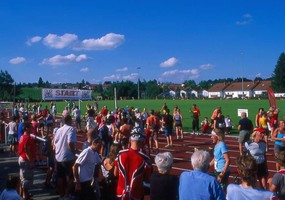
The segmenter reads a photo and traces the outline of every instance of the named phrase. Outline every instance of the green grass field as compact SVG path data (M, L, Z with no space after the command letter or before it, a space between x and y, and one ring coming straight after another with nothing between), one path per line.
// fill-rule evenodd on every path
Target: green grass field
M149 109L160 110L164 102L172 112L174 107L177 106L180 108L184 119L183 122L183 127L185 131L190 131L191 124L192 120L189 111L194 102L200 110L201 114L200 121L205 117L210 118L213 110L218 106L222 106L222 111L224 115L229 115L234 123L237 124L239 120L237 109L248 109L249 117L254 123L255 117L259 107L263 107L266 111L269 107L269 102L266 100L118 100L117 103L118 107L133 107L138 108L142 110L145 106L149 112ZM105 104L109 110L114 110L115 106L114 101L99 101L99 106L100 110ZM277 104L281 111L278 119L284 118L285 102L278 99ZM85 104L93 105L93 101L81 101L80 105L82 113L86 112ZM67 104L67 102L56 102L57 107L59 115ZM42 105L49 105L49 102L43 102ZM75 105L79 105L79 101L75 101Z

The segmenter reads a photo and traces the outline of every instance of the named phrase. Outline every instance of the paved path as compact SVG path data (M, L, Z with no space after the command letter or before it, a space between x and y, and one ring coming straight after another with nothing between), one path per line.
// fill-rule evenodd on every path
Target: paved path
M8 150L7 146L4 146L0 144L0 149L5 151L4 152L0 151L0 190L2 191L3 188L5 188L6 181L9 175L12 174L19 174L19 167L17 162L18 158L18 157L14 156L10 156ZM45 178L46 175L45 170L39 168L35 168L34 175L34 183L33 187L30 191L33 195L33 199L38 200L55 200L59 198L59 196L55 194L55 190L53 189L49 190L45 188L44 184Z

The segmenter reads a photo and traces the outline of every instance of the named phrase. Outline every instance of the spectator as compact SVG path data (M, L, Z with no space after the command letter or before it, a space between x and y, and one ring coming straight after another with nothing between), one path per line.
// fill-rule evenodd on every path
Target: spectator
M173 117L168 113L170 112L169 109L164 110L165 113L162 117L162 123L164 127L164 133L166 137L167 141L167 145L164 147L172 147L173 143L172 144L172 139L173 123Z
M86 134L87 139L86 140L83 144L81 150L83 150L89 147L90 146L91 146L93 139L94 139L98 136L95 135L95 130L93 129L89 129Z
M231 119L229 115L226 115L225 120L225 134L230 134L231 131L234 125L234 124Z
M59 194L62 198L69 198L71 188L73 181L72 167L74 163L75 155L75 145L77 141L76 136L76 131L77 130L72 127L72 116L68 115L64 117L64 125L56 131L55 138L54 136L54 141L55 157L57 165L57 187Z
M102 195L102 199L107 200L111 200L116 199L116 193L117 179L114 175L114 162L120 150L121 150L121 146L118 144L112 144L110 148L110 151L107 157L102 160L102 163L101 168L103 177L104 177L102 181L102 189L101 193Z
M211 124L208 119L208 117L205 117L203 121L201 123L202 129L201 127L202 133L203 133L206 134L204 133L209 134L211 131Z
M211 137L215 145L214 150L214 157L211 162L210 165L210 166L214 166L215 170L215 174L217 178L218 182L220 182L223 189L225 191L228 184L228 179L230 172L229 164L230 164L229 154L228 149L224 141L224 133L219 129L214 129L211 134Z
M209 167L210 160L210 156L208 152L203 150L199 150L194 152L191 158L191 162L193 167L193 171L187 171L183 172L180 176L179 193L179 199L182 200L208 199L223 200L225 199L224 193L218 181L213 177L206 173Z
M64 119L67 115L71 114L69 112L69 110L68 106L66 106L62 113L62 118Z
M0 143L2 143L5 139L5 127L6 113L6 109L4 108L2 108L0 114Z
M80 131L81 129L81 111L77 105L76 104L74 111L73 109L72 114L75 118L75 122L77 130Z
M91 147L90 145L87 149L84 149L79 155L73 166L73 171L75 183L75 191L78 192L78 199L83 200L91 200L95 199L95 195L94 190L92 186L92 182L94 175L96 165L100 164L101 163L101 159L98 153L98 151L101 147L101 142L100 138L97 138L92 141Z
M251 136L251 140L245 143L245 147L254 158L257 164L257 177L259 181L261 188L266 189L267 189L267 180L268 172L266 154L266 144L264 140L264 135L266 131L262 128L255 128Z
M107 119L105 118L107 117L103 117L101 121L101 125L100 123L98 130L99 130L99 137L102 141L102 145L101 148L100 153L102 156L103 157L107 157L108 154L110 149L110 144L111 146L112 140L111 135L109 135L109 130L106 124Z
M47 110L47 114L45 119L46 131L47 131L46 134L52 134L52 131L54 123L54 118L52 114L51 114L49 110Z
M178 199L178 185L179 181L177 176L168 174L170 172L173 162L173 157L171 153L169 152L165 152L163 153L158 153L155 157L155 162L157 166L158 170L158 173L154 173L151 175L150 192L150 199L173 200Z
M211 118L211 123L213 126L214 120L216 117L218 112L221 112L222 114L222 110L221 106L218 106L213 112Z
M275 130L272 135L272 140L275 141L274 148L274 152L276 157L280 152L285 151L285 122L284 120L280 120L279 123L279 127L276 129ZM277 161L276 166L276 170L279 171L279 166Z
M238 185L234 184L229 184L227 188L227 200L263 200L272 199L273 197L273 193L269 191L258 189L255 188L256 180L256 175L257 165L255 160L252 156L244 155L240 155L237 159L237 170L241 179L241 184Z
M17 124L16 122L17 118L18 117L14 116L12 117L12 121L7 124L7 128L9 129L8 134L8 139L10 150L10 155L16 155L16 147L18 143L17 130Z
M9 180L8 178L6 185L6 189L2 192L0 196L0 200L22 200L22 197L19 195L17 190L19 187L20 180L18 176L9 176Z
M143 153L139 151L142 146L144 142L145 138L140 130L134 129L130 137L131 145L129 149L120 151L115 161L114 175L118 177L118 181L116 193L118 198L127 199L143 199L144 193L143 181L149 181L151 173L151 163L149 157Z
M253 127L252 121L247 118L247 114L244 112L242 112L241 115L241 120L240 118L238 126L239 136L238 140L239 144L239 148L240 154L241 156L243 153L243 149L244 143L248 141L250 138L250 132L252 131Z
M57 110L56 103L54 103L51 109L52 112L51 113L54 117L55 118L56 118Z
M148 130L149 138L149 146L151 150L153 149L152 146L152 141L154 141L155 148L155 152L158 152L159 148L158 143L158 139L159 123L160 123L158 117L154 115L154 110L151 110L149 114L150 114L146 121L146 129Z
M269 136L268 123L267 113L266 112L262 112L261 115L261 117L259 117L259 127L264 128L262 129L266 130L264 137L264 141L266 142L266 150L267 152L269 148L268 147L268 138Z
M221 112L219 110L217 113L216 119L215 117L213 127L214 129L218 129L222 130L223 134L225 131L225 127L226 129L225 123L225 119Z
M47 168L45 184L46 188L48 189L52 187L51 182L55 167L55 153L53 147L52 141L53 141L54 136L56 133L58 129L59 128L54 128L52 136L48 135L47 135L43 138L46 140L42 143L42 147L43 153L46 157L47 159Z
M258 111L257 115L256 113L255 122L255 126L257 127L261 127L260 121L260 117L261 119L263 112L264 114L264 108L259 108Z
M22 119L18 125L17 132L18 130L18 140L19 142L20 138L23 134L23 128L22 128L25 122L26 124L28 122L28 118L25 114Z
M24 132L19 141L19 145L18 150L19 157L18 161L20 168L21 189L23 197L23 199L30 199L31 195L29 194L29 190L31 187L33 183L33 173L35 154L35 145L34 138L33 140L30 136L31 130L32 127L30 123L26 122L27 123L24 123L22 127L23 131Z
M284 151L277 154L276 159L278 163L281 168L278 172L274 174L273 178L271 178L268 180L269 184L269 190L275 193L277 197L281 200L281 199L285 199L285 186L284 182L285 170L285 153Z
M128 148L128 144L131 130L132 130L132 126L126 121L128 121L127 118L123 118L122 121L123 124L120 126L119 131L119 139L123 149L124 149Z

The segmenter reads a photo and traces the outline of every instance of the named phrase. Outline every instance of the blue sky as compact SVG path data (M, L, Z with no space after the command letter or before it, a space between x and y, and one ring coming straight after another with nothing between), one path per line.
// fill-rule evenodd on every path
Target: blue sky
M0 5L0 69L8 71L16 82L37 82L41 76L44 81L55 83L88 81L92 83L102 83L106 81L113 81L130 80L136 82L138 78L148 80L156 79L161 82L181 83L186 80L195 80L197 84L202 80L244 77L251 79L256 77L267 78L271 76L275 67L279 55L285 51L285 17L284 13L285 1L281 0L268 1L262 0L179 0L173 1L151 0L106 0L102 1L92 0L32 0L28 1L18 0L1 0Z

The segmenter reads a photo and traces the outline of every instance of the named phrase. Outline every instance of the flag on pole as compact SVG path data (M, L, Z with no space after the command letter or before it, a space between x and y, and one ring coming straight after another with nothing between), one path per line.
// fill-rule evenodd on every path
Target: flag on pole
M274 92L271 88L268 88L267 90L268 98L270 104L270 108L271 107L277 108L277 104Z

